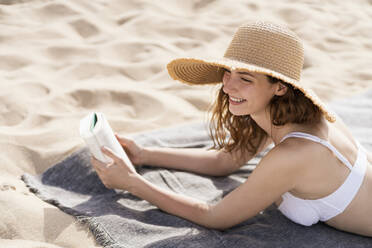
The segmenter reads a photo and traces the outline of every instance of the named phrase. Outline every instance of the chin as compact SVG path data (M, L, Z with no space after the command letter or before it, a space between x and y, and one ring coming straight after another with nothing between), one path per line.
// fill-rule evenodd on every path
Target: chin
M233 110L229 109L229 112L235 116L242 116L249 115L249 113L241 111Z

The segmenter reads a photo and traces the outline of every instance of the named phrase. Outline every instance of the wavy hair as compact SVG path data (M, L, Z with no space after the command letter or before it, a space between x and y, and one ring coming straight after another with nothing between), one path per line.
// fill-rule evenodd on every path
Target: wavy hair
M229 110L229 96L223 92L223 85L222 85L215 100L210 109L211 115L209 122L209 134L212 139L214 144L213 148L219 150L224 148L229 152L236 150L240 151L244 154L248 153L252 154L256 154L260 145L269 135L252 119L250 115L237 116L232 114ZM287 92L282 96L275 96L270 100L269 105L270 114L272 125L277 126L282 126L288 123L307 124L315 124L320 122L322 114L320 109L299 90L279 79L267 75L269 82L273 84L281 83L287 86Z

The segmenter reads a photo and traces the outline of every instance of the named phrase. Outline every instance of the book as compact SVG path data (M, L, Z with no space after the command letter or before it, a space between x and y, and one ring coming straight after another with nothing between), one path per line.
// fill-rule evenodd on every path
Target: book
M135 170L133 165L130 160L123 148L115 136L113 131L103 113L97 112L92 112L80 120L80 135L88 146L89 150L94 157L101 162L108 163L113 160L107 156L101 151L101 147L105 146L111 149L115 153L122 158L127 165Z

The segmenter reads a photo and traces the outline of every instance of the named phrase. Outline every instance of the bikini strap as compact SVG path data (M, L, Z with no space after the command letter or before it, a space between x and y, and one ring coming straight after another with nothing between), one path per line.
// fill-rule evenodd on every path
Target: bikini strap
M327 147L335 154L338 159L342 162L351 170L353 169L353 167L349 161L332 145L328 142L316 136L309 134L301 132L293 132L286 135L281 139L280 143L286 139L290 137L304 138L321 144ZM359 143L357 143L358 145L358 149L359 147Z

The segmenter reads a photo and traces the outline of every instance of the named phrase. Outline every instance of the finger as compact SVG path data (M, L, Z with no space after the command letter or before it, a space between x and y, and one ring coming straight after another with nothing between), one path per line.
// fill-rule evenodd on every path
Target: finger
M92 163L92 166L97 173L101 173L101 169L100 166L99 167L96 163Z
M117 134L115 134L115 136L121 145L126 146L127 146L127 144L128 140L126 138L122 137L121 137Z
M93 156L91 158L92 165L93 163L101 167L105 167L106 163L103 162L97 159Z
M92 156L91 159L91 163L95 170L100 172L102 171L106 168L106 164L104 163L103 163Z
M121 160L121 158L113 151L109 148L104 146L104 147L101 148L102 152L109 157L115 162L120 162Z

